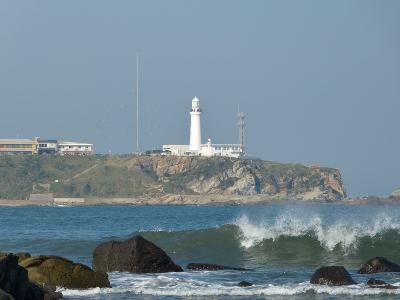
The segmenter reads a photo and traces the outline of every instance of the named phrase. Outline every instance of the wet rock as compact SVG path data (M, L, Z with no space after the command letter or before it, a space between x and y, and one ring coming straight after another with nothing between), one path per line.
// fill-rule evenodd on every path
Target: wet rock
M381 280L377 280L377 279L372 278L368 280L367 285L368 285L372 288L376 288L393 289L399 289L399 287L391 285L392 284L387 284L387 283Z
M63 298L63 297L62 293L53 291L46 291L45 289L44 299L42 300L58 300Z
M178 272L183 272L182 268L174 263L170 257L160 248L151 242L145 239L142 236L138 235L126 241L112 241L101 244L94 250L93 257L93 269L97 271L110 272L115 271L137 273L155 273Z
M49 299L44 296L48 294L40 287L34 283L30 282L29 282L27 286L27 288L24 299L36 299L34 300ZM58 297L57 299L59 299Z
M1 289L0 290L0 300L14 300L14 298L11 294L7 293Z
M386 289L392 290L393 289L399 289L399 287L398 286L394 286L390 284L386 284L388 285L384 285L383 288Z
M356 283L347 271L343 266L325 266L316 270L310 279L310 283L314 284L327 285L339 286L344 285L351 285Z
M359 274L368 274L384 272L400 272L400 265L397 264L390 261L383 257L374 257L366 262L366 263L361 264L360 268L358 271Z
M58 292L55 291L55 287L54 289L50 289L46 287L40 286L36 283L30 282L25 296L25 300L35 300L39 299L48 300L58 300L62 298L64 298L63 297L62 293Z
M202 270L209 271L229 270L244 271L251 271L250 269L246 269L242 268L227 266L215 264L201 263L190 263L187 265L187 269L197 271L204 271Z
M62 257L54 256L34 256L20 261L20 265L25 268L28 272L29 279L39 284L43 287L54 287L56 286L68 288L82 289L98 287L110 287L110 283L107 274L100 272L96 272L83 264L75 263Z
M246 281L242 281L238 283L238 286L241 287L249 287L253 285L252 283Z
M0 287L4 292L9 294L13 296L17 300L21 300L25 299L25 295L28 288L29 282L27 272L25 269L18 265L18 257L11 253L0 253Z
M372 278L368 280L367 285L373 285L371 286L382 285L386 285L386 282L382 281L383 280L378 280L376 279Z
M34 283L29 281L28 273L26 269L18 265L18 255L10 253L0 253L0 289L3 289L0 293L0 300L6 300L10 299L21 300L57 300L62 298L62 294L54 291L50 291ZM11 295L14 298L9 298L7 294Z

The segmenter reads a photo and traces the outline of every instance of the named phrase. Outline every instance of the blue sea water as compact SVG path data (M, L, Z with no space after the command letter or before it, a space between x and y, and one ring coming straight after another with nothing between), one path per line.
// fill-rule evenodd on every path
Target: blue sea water
M359 264L374 256L383 256L400 263L400 206L317 204L266 204L246 206L88 206L66 207L0 207L0 252L29 252L34 255L45 254L59 255L91 266L93 249L102 242L114 239L125 239L138 233L162 247L183 268L190 262L202 262L222 264L253 269L249 272L229 271L207 272L191 272L160 274L147 274L109 273L112 289L62 290L65 299L266 299L378 299L400 299L400 291L370 288L364 285L371 276L356 274ZM345 287L332 287L311 285L308 281L315 269L323 265L344 265L359 284ZM372 276L400 287L400 273L385 273ZM242 279L254 283L253 287L243 288L236 286Z

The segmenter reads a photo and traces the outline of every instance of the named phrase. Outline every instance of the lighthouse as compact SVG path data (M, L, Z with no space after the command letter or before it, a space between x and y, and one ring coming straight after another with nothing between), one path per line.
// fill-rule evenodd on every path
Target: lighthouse
M209 137L207 144L202 144L201 133L201 116L202 112L199 99L195 96L192 100L192 106L190 112L191 119L190 120L190 144L164 144L162 147L162 151L161 155L190 156L196 156L211 157L215 156L220 157L229 157L240 158L244 153L244 129L245 125L244 118L244 114L240 114L239 122L240 134L240 144L213 144Z
M192 101L192 107L190 113L191 117L190 136L190 143L189 150L192 152L199 153L201 149L201 113L200 102L199 100L196 96Z

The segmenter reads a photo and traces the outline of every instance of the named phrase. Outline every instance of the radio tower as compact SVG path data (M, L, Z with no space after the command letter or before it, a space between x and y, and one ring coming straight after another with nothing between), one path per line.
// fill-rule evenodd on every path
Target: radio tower
M246 125L245 120L245 115L244 113L239 111L239 106L238 109L238 113L237 115L239 131L239 143L242 149L242 157L245 153L245 129Z

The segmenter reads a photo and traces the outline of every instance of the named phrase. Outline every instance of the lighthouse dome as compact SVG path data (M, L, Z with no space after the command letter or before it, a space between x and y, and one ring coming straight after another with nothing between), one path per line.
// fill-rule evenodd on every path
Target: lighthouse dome
M198 112L201 111L200 108L200 100L196 97L194 97L192 101L192 111Z

